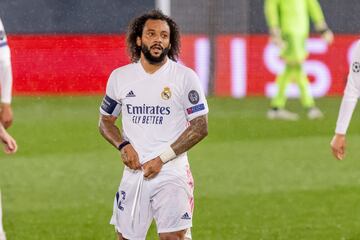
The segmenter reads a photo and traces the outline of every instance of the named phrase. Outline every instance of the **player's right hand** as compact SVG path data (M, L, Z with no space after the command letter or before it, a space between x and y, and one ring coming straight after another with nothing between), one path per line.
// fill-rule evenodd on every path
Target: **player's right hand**
M346 142L346 140L345 135L341 134L335 134L330 144L332 151L333 154L335 158L339 160L343 160L345 156Z
M133 170L139 170L141 169L141 165L139 161L138 155L134 148L133 148L131 144L129 144L127 145L121 149L121 157L124 164L128 167Z
M8 134L6 130L5 130L3 126L0 126L0 138L2 142L4 145L4 152L7 154L12 154L16 152L17 150L17 144L14 138Z

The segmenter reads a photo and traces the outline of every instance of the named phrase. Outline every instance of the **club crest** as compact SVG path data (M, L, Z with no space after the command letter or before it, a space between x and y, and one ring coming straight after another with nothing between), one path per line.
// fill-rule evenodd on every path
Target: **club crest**
M172 94L170 88L168 87L164 87L164 89L161 93L161 97L165 100L166 100L170 99Z

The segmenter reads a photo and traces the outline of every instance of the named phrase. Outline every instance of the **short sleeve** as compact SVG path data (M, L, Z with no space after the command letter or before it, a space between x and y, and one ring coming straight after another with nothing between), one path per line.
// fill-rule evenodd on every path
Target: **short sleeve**
M195 118L199 116L207 114L209 110L203 89L201 87L200 80L199 78L194 71L190 70L185 77L184 93L183 100L183 106L186 116L187 120L190 121Z
M0 43L1 45L6 43L6 35L4 27L1 18L0 21Z
M360 95L360 42L358 42L356 46L350 66L349 71L347 83L345 89L344 94L340 108L337 122L335 132L341 134L346 134L349 125L351 120L352 115Z
M100 113L103 115L108 115L119 116L121 112L121 104L119 100L118 101L116 95L117 87L116 76L115 72L112 72L108 80L106 89L106 93L102 101L100 108Z

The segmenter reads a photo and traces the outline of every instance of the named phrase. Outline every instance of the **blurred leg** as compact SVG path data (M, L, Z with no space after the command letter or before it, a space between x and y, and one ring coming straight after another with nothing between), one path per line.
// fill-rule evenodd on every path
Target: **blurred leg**
M294 67L295 78L294 76L294 78L299 87L300 91L301 104L306 108L308 109L314 107L315 105L315 103L312 95L311 95L308 77L307 76L303 69L301 64L299 64Z
M289 83L291 80L292 72L292 68L287 64L285 69L283 73L277 77L276 82L276 83L278 87L278 91L275 97L272 99L271 103L271 107L274 108L284 108L286 103L287 98L286 95L286 88Z

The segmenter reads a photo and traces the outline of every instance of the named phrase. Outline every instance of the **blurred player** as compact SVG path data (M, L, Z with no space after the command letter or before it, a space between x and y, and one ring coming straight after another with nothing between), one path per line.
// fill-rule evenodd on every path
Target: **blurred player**
M198 77L191 69L176 63L179 51L180 35L177 24L170 18L157 9L134 19L129 26L127 41L129 51L133 63L114 70L110 76L107 85L106 94L100 108L100 113L99 129L104 138L120 151L122 160L126 166L123 175L114 203L114 210L111 222L115 227L119 239L145 239L151 221L155 219L160 239L184 239L186 229L192 228L193 182L186 152L207 135L207 120L208 106ZM122 131L116 126L115 122L121 113Z
M339 112L338 119L336 125L335 134L331 142L331 146L333 155L339 160L341 160L345 157L346 137L345 137L351 118L359 97L360 97L360 42L358 42L355 49L354 54L350 68L347 82Z
M0 115L0 122L2 123L0 127L0 138L5 145L5 153L14 153L17 148L15 140L8 134L4 128L7 128L11 126L13 120L13 116L11 106L12 75L11 63L10 54L10 49L8 45L5 30L2 22L0 18L0 82L1 92ZM0 240L4 240L6 239L2 224L2 219L1 196L1 191L0 193Z
M8 45L6 35L2 21L0 20L0 82L1 92L0 115L0 120L6 129L11 126L13 120L13 116L11 106L11 102L12 80L12 71L11 64L10 49Z
M8 154L10 154L15 153L17 149L17 145L15 140L14 140L12 136L9 135L1 123L0 124L0 139L1 141L4 145L4 152ZM0 240L6 240L5 233L3 228L2 219L2 212L1 195L1 191L0 194Z
M279 47L281 48L281 57L285 62L286 66L284 72L277 77L276 82L278 89L276 96L272 99L271 108L266 115L271 119L298 120L298 114L290 112L285 109L286 99L286 87L290 81L295 81L299 87L301 98L301 103L308 111L307 115L309 119L315 119L323 117L322 113L316 106L309 88L309 81L303 69L303 64L308 55L305 44L309 34L310 18L314 24L316 29L329 44L333 41L333 34L327 26L320 6L317 0L265 0L265 14L270 34L270 40Z

